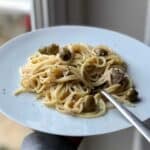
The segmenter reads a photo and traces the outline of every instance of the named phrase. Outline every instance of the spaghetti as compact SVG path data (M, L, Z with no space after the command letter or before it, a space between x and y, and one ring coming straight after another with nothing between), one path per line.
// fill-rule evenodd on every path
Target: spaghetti
M86 44L78 43L80 44L69 44L63 47L55 44L51 44L51 45L43 48L30 57L29 57L26 65L22 67L20 71L21 77L21 88L16 91L16 95L22 93L27 92L31 92L36 93L37 97L41 99L42 103L49 107L52 107L61 112L62 112L83 117L96 117L105 114L108 108L112 107L110 103L101 95L99 91L103 89L110 93L115 97L122 103L134 103L137 99L137 93L129 76L127 72L127 66L125 62L114 52L106 46L101 45L99 46L93 47Z

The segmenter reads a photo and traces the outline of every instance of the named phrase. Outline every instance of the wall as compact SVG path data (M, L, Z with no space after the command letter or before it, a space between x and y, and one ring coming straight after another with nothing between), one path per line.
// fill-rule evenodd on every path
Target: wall
M89 18L89 24L90 24L101 27L107 28L121 32L125 33L138 39L144 41L145 27L147 8L147 2L149 0L92 0L88 0L89 6L89 10L88 14Z

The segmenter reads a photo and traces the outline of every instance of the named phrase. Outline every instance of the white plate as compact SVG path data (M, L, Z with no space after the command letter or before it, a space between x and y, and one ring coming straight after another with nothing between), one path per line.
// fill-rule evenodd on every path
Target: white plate
M89 27L75 26L62 26L58 27L55 27L38 30L34 32L27 33L16 38L10 41L0 48L0 108L1 112L10 118L23 125L34 129L49 133L57 134L61 135L80 136L92 135L108 133L124 129L131 126L120 114L116 109L110 110L105 116L96 118L88 119L74 117L60 113L52 109L48 109L35 99L35 96L31 94L23 94L18 96L14 96L13 93L19 86L19 75L18 71L19 67L23 65L26 61L28 57L32 54L39 48L54 42L63 45L68 43L83 42L93 45L101 44L105 44L112 48L123 57L125 61L129 64L130 74L131 74L137 89L139 91L142 101L134 107L128 108L133 112L142 120L148 119L150 116L150 93L149 91L150 87L149 83L150 77L150 49L146 46L140 42L127 36L111 31L103 29Z

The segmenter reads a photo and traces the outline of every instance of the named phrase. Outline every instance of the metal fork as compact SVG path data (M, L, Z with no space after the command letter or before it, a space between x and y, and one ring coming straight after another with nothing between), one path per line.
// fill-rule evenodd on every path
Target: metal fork
M118 102L117 101L112 95L107 93L106 91L102 90L99 92L110 101L121 113L137 130L144 136L146 140L150 143L150 129L144 125L144 123L139 119L131 112L121 104Z

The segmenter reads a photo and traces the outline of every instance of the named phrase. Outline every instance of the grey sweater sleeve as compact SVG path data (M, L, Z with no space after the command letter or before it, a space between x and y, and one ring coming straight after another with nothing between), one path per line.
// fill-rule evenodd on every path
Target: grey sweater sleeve
M77 150L77 147L66 139L65 137L61 136L53 135L37 132L29 134L27 137L26 136L22 144L21 149L22 150Z

